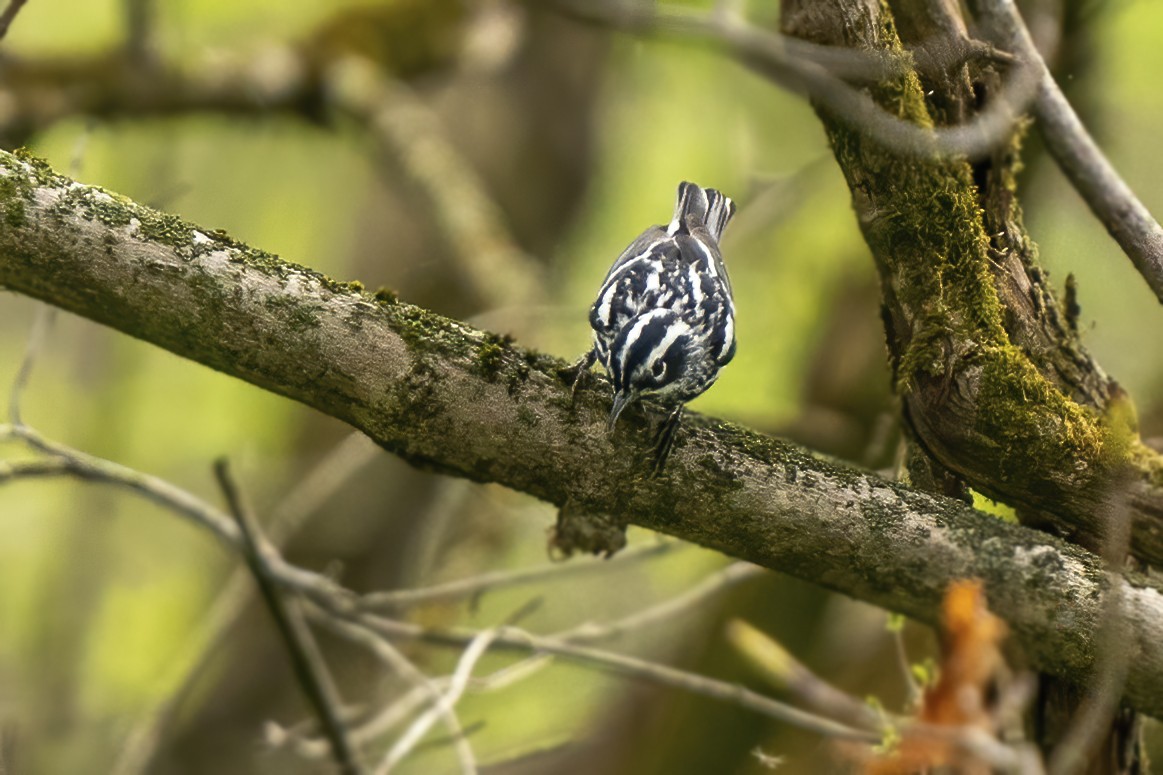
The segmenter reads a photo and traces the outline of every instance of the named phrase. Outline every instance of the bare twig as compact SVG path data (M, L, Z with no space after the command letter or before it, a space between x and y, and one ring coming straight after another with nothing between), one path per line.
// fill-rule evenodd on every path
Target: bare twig
M681 594L617 620L606 623L587 623L556 634L554 638L576 642L588 642L616 637L633 630L638 630L679 614L691 611L706 600L748 580L767 574L768 570L745 562L735 562L707 577Z
M880 737L874 733L858 730L766 697L741 686L640 659L600 649L570 643L554 637L539 636L514 627L496 628L495 646L504 651L542 652L612 672L724 701L822 735L844 739L876 742ZM474 631L461 629L433 630L414 624L349 610L329 608L326 597L311 600L332 614L369 629L383 637L421 641L463 648L468 646L478 633Z
M1033 104L1039 127L1049 150L1066 176L1096 216L1127 255L1159 300L1163 303L1163 228L1131 190L1093 140L1052 76L1031 38L1028 30L1013 0L975 0L976 10L981 17L995 27L1005 46L1019 56L1035 75L1037 88Z
M315 610L313 614L314 620L334 633L363 646L392 670L415 685L413 689L352 731L353 739L360 741L370 741L382 735L406 718L426 700L431 700L438 709L446 688L439 679L431 679L425 675L390 642L367 629ZM463 775L473 775L477 772L475 756L454 709L449 707L441 709L439 715L451 737Z
M149 66L155 63L155 53L153 48L155 7L154 0L124 0L126 19L126 50L132 62L139 67Z
M383 77L381 68L354 56L334 65L328 75L335 104L366 127L380 151L396 161L427 200L433 214L450 243L460 271L489 307L526 304L540 296L543 267L517 246L505 223L504 216L471 166L448 139L440 120L406 84Z
M1108 584L1104 592L1104 614L1099 624L1096 648L1098 652L1094 674L1089 682L1088 692L1079 706L1055 749L1050 753L1048 771L1053 775L1075 775L1086 771L1102 742L1111 732L1111 723L1119 708L1132 650L1128 643L1129 633L1124 622L1125 594L1117 581L1126 558L1130 539L1130 518L1127 488L1129 480L1118 477L1104 504L1107 533L1102 551L1108 566L1107 575Z
M176 688L165 692L155 705L142 714L129 734L111 775L136 775L145 771L156 753L164 729L218 651L218 646L242 614L253 590L247 568L238 568L228 579L194 633L184 641L181 651L171 659L161 686ZM295 534L312 514L381 451L363 434L356 432L345 437L291 488L272 510L266 529L266 537L275 547L280 547ZM3 464L0 464L0 480L4 478Z
M27 0L10 0L4 11L0 15L0 41L5 37L11 25L22 8L26 4Z
M40 460L18 461L0 461L0 483L10 480L26 478L31 479L56 477L77 474L69 460L61 459L42 459ZM0 440L4 440L9 437L4 431L4 426L0 426Z
M375 775L388 775L396 764L403 760L441 716L451 713L456 704L467 687L473 670L477 662L485 653L497 635L496 630L485 630L476 635L463 653L451 678L447 690L431 709L418 717L415 721L391 748L375 771Z
M762 30L729 13L697 11L672 5L657 5L636 0L551 0L549 7L588 22L639 34L661 34L711 43L776 83L794 91L806 93L820 107L894 153L911 156L978 157L988 153L1009 135L1025 106L1033 99L1038 82L1034 72L1020 61L1013 63L1006 88L969 122L957 126L937 128L915 124L886 112L865 92L844 80L881 81L902 75L910 60L881 53L849 50L813 44ZM1003 51L997 56L1008 58Z
M9 422L15 426L22 426L21 409L21 400L36 362L56 318L56 308L42 304L38 304L30 333L28 337L25 352L10 390L9 399Z
M821 67L838 78L871 83L903 75L911 64L906 57L895 57L885 52L865 51L822 45L761 29L744 21L735 2L721 2L709 13L701 9L670 3L664 4L634 0L551 0L545 4L551 10L578 21L641 35L658 35L712 44L738 59L773 64L793 71L804 63Z
M775 639L746 622L736 619L727 624L727 637L732 646L761 671L762 675L776 687L788 691L813 710L827 717L841 720L858 728L877 729L881 726L879 717L871 707L823 680L793 656Z
M383 454L383 450L377 446L363 433L351 432L342 439L290 487L271 510L266 535L274 545L280 546L297 533L307 520L344 487L365 467Z
M206 528L218 538L237 548L240 540L237 528L228 516L186 491L165 480L80 451L46 438L28 426L8 425L0 427L0 437L18 438L33 448L52 457L60 465L40 467L37 472L38 476L58 475L75 477L79 479L103 482L128 490Z
M315 710L330 741L334 757L342 772L348 775L358 775L363 771L340 714L341 701L316 644L296 604L285 599L277 581L272 575L265 559L258 528L242 501L241 495L231 476L225 458L215 462L214 471L238 526L241 539L241 552L277 625L290 656L294 672L307 698Z
M486 593L500 589L550 579L554 580L597 571L606 571L635 561L657 557L684 547L683 542L659 541L650 544L627 549L610 559L581 559L568 563L554 562L534 567L488 573L426 587L369 593L359 599L360 607L372 610L400 610L423 604L445 603L464 598L478 599Z
M889 614L889 620L887 624L887 629L893 642L895 655L904 681L906 685L908 703L912 706L919 702L922 692L921 688L913 674L912 668L904 641L903 632L905 617L895 614Z

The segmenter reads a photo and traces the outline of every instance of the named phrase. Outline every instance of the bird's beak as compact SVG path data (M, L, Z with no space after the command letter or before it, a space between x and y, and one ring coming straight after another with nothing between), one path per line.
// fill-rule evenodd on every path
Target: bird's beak
M608 431L612 431L618 418L627 405L631 402L632 398L630 393L618 391L615 395L607 427Z

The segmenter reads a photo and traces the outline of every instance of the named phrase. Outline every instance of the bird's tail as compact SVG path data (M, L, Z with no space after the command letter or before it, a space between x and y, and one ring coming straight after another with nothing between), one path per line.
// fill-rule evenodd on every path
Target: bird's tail
M705 227L716 242L720 240L727 225L735 212L735 206L732 200L715 189L705 189L693 183L683 182L679 185L673 219L667 232L673 234L701 226Z

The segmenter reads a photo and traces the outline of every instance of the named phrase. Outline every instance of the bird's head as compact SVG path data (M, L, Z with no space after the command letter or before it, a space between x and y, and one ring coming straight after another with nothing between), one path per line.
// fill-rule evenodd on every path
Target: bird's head
M610 350L609 369L615 393L608 426L611 430L625 407L640 397L646 395L664 396L682 392L686 389L687 366L694 344L691 328L672 310L656 309L645 313L629 321L617 335Z

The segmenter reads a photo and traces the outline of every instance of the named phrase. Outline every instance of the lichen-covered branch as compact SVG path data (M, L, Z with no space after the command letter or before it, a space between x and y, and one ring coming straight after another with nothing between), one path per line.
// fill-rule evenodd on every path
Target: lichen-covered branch
M35 159L0 153L0 285L76 313L345 420L411 463L460 477L503 484L583 514L606 514L612 530L632 522L933 622L946 584L965 576L985 579L992 608L1008 620L1036 666L1063 676L1081 677L1092 665L1106 579L1100 558L1051 537L1000 521L953 500L933 497L818 457L799 447L711 419L694 417L679 437L665 476L647 479L649 437L644 417L631 415L611 436L604 429L609 400L604 386L583 385L573 406L562 360L521 349L501 338L398 301L390 293L370 294L110 193L62 178ZM1127 694L1139 708L1163 715L1163 592L1142 578L1127 577L1124 593L1133 656Z

